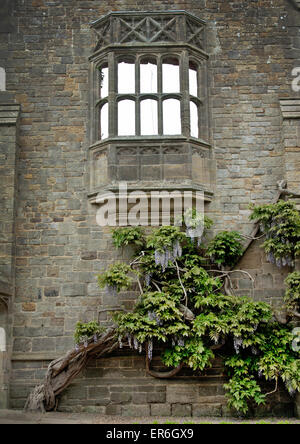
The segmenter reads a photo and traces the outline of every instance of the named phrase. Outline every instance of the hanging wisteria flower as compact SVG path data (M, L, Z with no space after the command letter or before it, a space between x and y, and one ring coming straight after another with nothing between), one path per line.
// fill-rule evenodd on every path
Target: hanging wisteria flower
M128 344L131 349L132 347L132 335L130 334L127 335L128 340Z
M147 273L145 277L145 285L148 286L150 285L152 276L152 273Z
M162 254L159 250L155 250L154 254L155 258L155 264L158 265L156 266L161 265L162 259Z
M276 260L274 256L273 252L269 252L267 255L267 258L268 262L269 262L273 264L277 263L276 262Z
M119 348L122 349L123 345L122 342L122 336L119 336L118 339L119 344Z
M234 347L237 355L238 354L240 353L240 347L241 347L243 342L242 338L238 337L234 337Z
M148 343L148 358L151 362L152 359L153 351L153 342L151 338Z
M285 385L288 392L289 392L290 396L294 396L296 394L296 390L294 389L289 381L286 381Z
M155 312L148 311L148 317L150 321L156 320L155 321L158 326L164 325L163 324L163 322Z
M282 264L281 260L282 259L278 258L276 260L276 266L279 268L281 268Z
M253 355L258 355L258 351L256 347L252 346L251 349Z
M282 260L282 265L284 268L287 264L287 259L288 258L284 257L280 260Z
M177 258L182 256L182 248L178 239L173 244L172 248L170 249L164 247L163 251L159 250L155 250L154 254L155 260L155 264L161 266L163 271L164 272L169 265L169 261L174 262Z
M180 338L178 341L178 346L183 347L184 347L185 343L183 338Z
M133 338L134 348L136 350L138 350L139 346L139 345L138 341L136 337Z

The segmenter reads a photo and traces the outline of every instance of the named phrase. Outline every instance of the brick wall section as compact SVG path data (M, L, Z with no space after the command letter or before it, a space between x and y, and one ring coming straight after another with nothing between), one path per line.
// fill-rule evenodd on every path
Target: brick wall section
M101 1L76 1L17 0L12 3L11 29L0 34L0 66L7 68L7 90L15 94L16 102L21 104L18 208L16 222L16 294L14 308L14 362L15 370L12 388L15 394L17 385L37 381L46 369L39 366L32 380L28 374L31 365L37 365L36 361L30 362L30 357L43 352L50 359L73 346L73 332L76 321L97 319L99 308L116 306L121 303L128 308L132 305L135 295L130 292L115 300L98 289L95 275L119 255L113 251L109 230L100 230L95 221L96 209L87 202L88 178L87 157L88 98L89 88L88 73L89 67L88 58L93 48L93 36L88 23L113 10L143 10L145 6L143 0ZM208 22L210 103L212 144L217 167L214 199L208 210L218 229L237 229L249 232L248 205L250 201L267 202L275 196L277 180L282 179L285 170L279 98L291 96L291 71L298 55L295 10L287 0L244 2L207 1L202 0L170 1L152 1L151 7L158 10L181 9L194 13ZM18 360L26 352L29 361Z

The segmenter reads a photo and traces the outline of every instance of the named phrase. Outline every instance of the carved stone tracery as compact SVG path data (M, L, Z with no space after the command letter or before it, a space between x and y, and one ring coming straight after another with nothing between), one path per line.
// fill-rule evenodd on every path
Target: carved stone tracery
M94 22L92 26L97 35L97 40L95 52L108 45L135 43L154 44L177 43L187 43L201 50L205 51L205 47L203 35L205 22L194 16L183 11L173 11L165 13L133 12L119 13L113 12L102 18Z

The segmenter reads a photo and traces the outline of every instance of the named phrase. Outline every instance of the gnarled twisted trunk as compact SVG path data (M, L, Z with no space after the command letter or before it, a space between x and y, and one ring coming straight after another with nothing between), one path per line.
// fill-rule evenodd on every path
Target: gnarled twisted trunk
M82 370L86 366L89 359L93 357L98 357L111 352L118 347L114 328L110 328L96 343L90 342L87 347L82 346L77 350L73 349L60 358L51 362L48 367L44 382L33 389L27 399L25 406L25 410L32 411L50 411L56 408L57 396L66 388L70 385L73 380Z
M28 397L25 406L25 410L30 411L50 411L56 409L57 405L57 396L70 385L73 380L83 369L87 365L89 358L99 357L110 353L120 346L116 338L116 332L115 328L110 328L96 343L90 342L87 347L81 346L78 350L74 349L68 352L63 356L51 362L48 367L44 382L34 388ZM176 375L183 368L183 363L171 371L163 372L156 372L150 369L150 365L147 350L148 345L146 345L146 372L156 378L170 378Z

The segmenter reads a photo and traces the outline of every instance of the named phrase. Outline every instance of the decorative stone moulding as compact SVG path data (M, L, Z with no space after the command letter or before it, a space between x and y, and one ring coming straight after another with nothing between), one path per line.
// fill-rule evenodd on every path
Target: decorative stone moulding
M143 45L179 45L181 44L193 46L197 51L202 51L205 55L205 22L197 17L184 11L177 11L155 12L146 11L144 12L112 12L101 18L95 21L91 25L97 35L97 41L95 49L95 53L104 48L111 45L115 46L132 44L136 46Z
M10 104L2 103L0 101L0 125L7 125L5 126L12 125L16 125L17 123L20 111L20 105L16 104L8 103ZM0 98L1 100L1 96L0 94Z
M91 148L90 200L95 203L95 198L100 190L115 191L121 181L127 182L128 190L139 189L149 191L153 189L186 190L203 191L206 200L210 201L212 197L213 175L214 162L211 158L210 146L196 141L192 143L188 142L183 138L155 141L133 140L129 143L125 140L119 140L115 142L98 144Z
M300 119L300 98L288 98L286 99L281 99L280 102L281 111L284 119ZM300 4L300 0L299 1L299 6Z
M95 33L95 48L90 60L90 127L89 131L90 141L89 155L90 169L90 189L89 198L91 203L97 203L97 195L107 191L116 191L119 182L126 182L129 190L138 190L145 192L164 190L183 190L195 192L203 191L206 202L211 201L214 181L214 163L211 152L208 110L207 65L205 22L197 17L184 11L147 12L112 12L90 24ZM131 101L134 117L131 116L131 124L134 120L134 135L123 136L119 129L120 119L119 104L123 101ZM168 100L173 100L178 107L178 118L180 122L178 134L172 135L165 130L166 113L163 108ZM142 102L148 100L155 104L155 116L157 127L153 135L143 132L143 111ZM149 63L155 66L157 80L154 89L145 93L142 87L141 67L143 63ZM120 91L118 80L120 62L131 64L134 87L130 91ZM178 72L178 89L169 91L165 86L164 72L164 64L175 65ZM123 114L122 120L129 121L129 116Z

